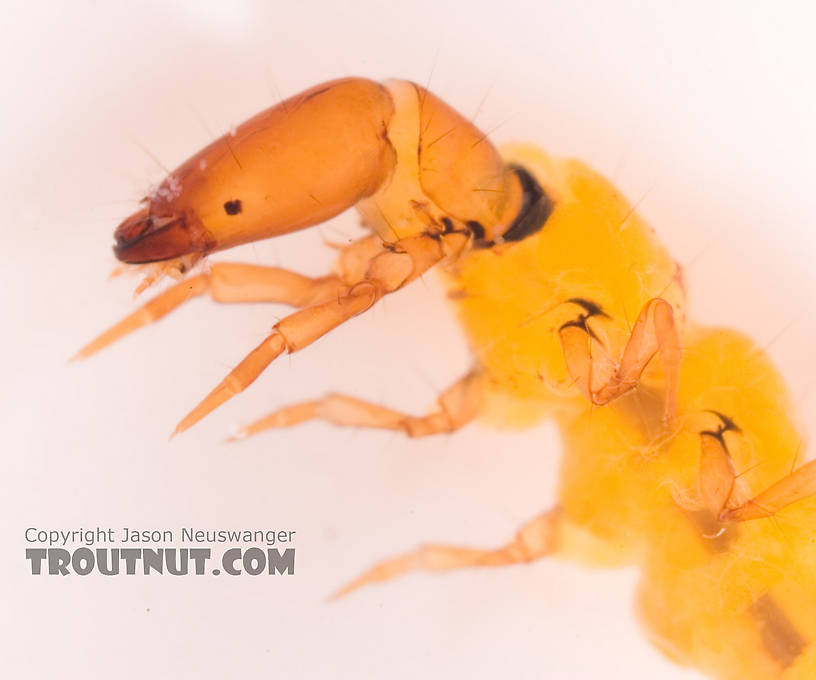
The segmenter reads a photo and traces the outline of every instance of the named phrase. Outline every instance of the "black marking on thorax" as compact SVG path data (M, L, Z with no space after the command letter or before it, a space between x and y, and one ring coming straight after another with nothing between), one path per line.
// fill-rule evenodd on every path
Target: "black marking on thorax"
M714 410L707 410L707 412L717 416L721 422L716 431L712 430L703 430L698 433L702 436L710 436L718 440L725 450L730 455L723 434L730 431L740 434L742 431L740 427L736 425L733 419L726 415Z
M484 226L477 221L468 221L466 225L472 234L478 247L490 247L496 244L493 242L486 242L483 240L486 234Z
M503 234L496 239L488 241L484 240L486 233L484 227L479 222L471 221L466 224L474 236L476 248L491 248L502 243L518 242L538 232L544 225L553 211L554 203L532 175L522 166L512 163L509 168L515 173L519 180L522 188L522 205L517 216Z
M583 308L585 311L576 318L561 325L559 331L569 327L575 327L581 329L598 342L602 342L592 329L587 325L587 320L595 316L599 316L605 318L611 318L603 310L599 304L590 300L582 298L570 298L565 302L574 304Z
M609 319L609 315L604 312L600 304L588 299L575 297L566 300L567 303L571 303L582 307L585 311L585 317L590 318L594 316L599 316Z

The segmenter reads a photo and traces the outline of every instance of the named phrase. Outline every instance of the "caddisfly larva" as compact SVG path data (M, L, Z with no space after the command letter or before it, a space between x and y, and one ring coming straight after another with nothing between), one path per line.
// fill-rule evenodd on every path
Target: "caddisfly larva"
M414 570L506 565L564 554L597 563L631 563L643 568L640 606L652 638L671 657L722 679L816 678L816 583L808 567L816 562L812 531L816 470L811 464L790 468L801 439L792 422L785 387L772 365L749 341L731 330L700 328L687 320L681 270L616 188L579 161L554 159L529 146L508 147L500 154L477 128L427 90L409 82L344 79L317 86L252 118L183 163L116 232L115 254L126 263L166 262L182 269L208 253L317 224L355 205L372 234L343 249L334 272L315 279L276 267L217 262L207 273L194 274L147 303L80 351L85 358L126 334L171 312L192 297L207 294L219 302L276 301L297 307L177 425L182 432L249 385L281 354L298 351L435 267L441 271L474 353L474 368L440 395L437 411L416 417L340 393L284 407L241 429L239 438L321 417L339 425L393 429L416 437L455 431L480 416L516 402L559 423L566 443L559 504L524 526L505 546L490 550L431 545L382 562L339 592Z

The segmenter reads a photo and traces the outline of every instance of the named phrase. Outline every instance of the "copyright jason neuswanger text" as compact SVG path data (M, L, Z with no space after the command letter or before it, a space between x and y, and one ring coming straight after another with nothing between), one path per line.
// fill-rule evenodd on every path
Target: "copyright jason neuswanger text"
M294 574L295 560L294 531L255 529L200 529L185 527L176 530L166 529L102 528L63 530L28 527L25 531L25 539L27 546L25 553L32 575L87 575L95 572L104 575L219 575L223 573L229 575ZM212 545L233 544L216 556L212 555ZM187 545L175 547L176 542ZM111 547L116 543L123 547Z

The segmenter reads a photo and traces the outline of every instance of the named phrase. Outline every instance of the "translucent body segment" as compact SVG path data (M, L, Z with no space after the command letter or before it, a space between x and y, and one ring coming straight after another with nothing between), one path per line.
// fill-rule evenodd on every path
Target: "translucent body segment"
M381 235L382 239L393 240L417 233L417 208L438 223L444 218L452 219L463 226L470 221L478 222L488 235L502 233L518 214L523 198L519 181L484 134L460 114L423 88L407 81L388 81L387 87L395 104L395 111L388 128L389 139L397 155L397 161L390 179L373 195L360 201L357 208L367 226Z
M493 145L487 141L487 136L446 103L427 90L417 87L419 114L419 136L418 153L419 179L424 193L449 215L463 222L476 221L486 227L487 237L491 239L501 235L501 230L490 228L502 225L502 221L518 213L518 189L512 173Z

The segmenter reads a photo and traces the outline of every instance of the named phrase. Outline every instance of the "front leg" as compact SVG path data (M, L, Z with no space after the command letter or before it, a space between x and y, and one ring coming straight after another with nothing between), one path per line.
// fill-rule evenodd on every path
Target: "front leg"
M342 249L333 274L313 278L282 268L228 262L214 263L208 272L195 275L176 284L147 302L98 336L79 351L74 358L85 359L142 327L158 321L191 299L207 294L215 301L221 303L241 303L264 302L285 304L301 308L325 302L346 294L352 285L363 277L368 261L383 250L382 241L377 235L370 235L354 242Z

